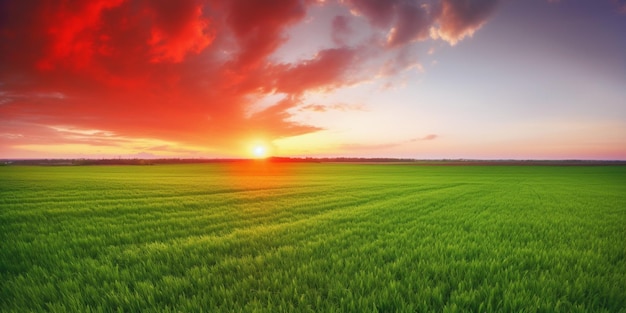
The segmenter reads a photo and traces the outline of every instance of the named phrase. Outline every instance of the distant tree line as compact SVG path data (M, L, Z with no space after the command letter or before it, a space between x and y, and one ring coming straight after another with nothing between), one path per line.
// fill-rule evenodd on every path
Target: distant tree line
M420 159L400 158L370 158L348 157L329 157L325 158L305 157L272 157L265 159L230 159L180 158L144 159L135 158L131 159L116 158L114 159L8 159L0 160L0 166L21 165L62 166L116 165L134 165L138 166L168 164L225 163L259 162L282 163L360 163L365 164L370 163L393 164L430 165L452 166L457 165L534 165L571 166L582 165L586 166L593 165L626 165L626 160L605 161L603 160L490 160L456 159L424 160Z

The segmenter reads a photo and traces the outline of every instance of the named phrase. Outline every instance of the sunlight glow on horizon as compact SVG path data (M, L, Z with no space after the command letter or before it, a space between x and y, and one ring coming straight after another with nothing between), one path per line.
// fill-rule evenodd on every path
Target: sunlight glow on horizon
M260 145L256 145L253 149L253 151L252 152L255 158L259 158L259 159L268 157L267 152L268 152L265 146Z

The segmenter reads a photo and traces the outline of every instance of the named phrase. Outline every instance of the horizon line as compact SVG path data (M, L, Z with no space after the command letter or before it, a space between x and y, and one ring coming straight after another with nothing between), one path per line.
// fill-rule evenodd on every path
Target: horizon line
M516 162L558 163L622 163L626 164L626 159L577 159L573 158L563 159L525 159L507 158L491 159L469 158L424 158L378 157L295 157L272 156L265 158L230 158L220 157L210 158L206 157L188 158L175 157L155 158L67 158L0 158L0 162L6 165L16 162L78 162L77 165L81 162L91 162L95 163L102 162L118 163L139 162L161 162L174 163L178 162L183 163L224 162L253 161L262 162L262 161L277 162L348 162L375 162L379 163L400 162L463 162L467 163L484 162Z

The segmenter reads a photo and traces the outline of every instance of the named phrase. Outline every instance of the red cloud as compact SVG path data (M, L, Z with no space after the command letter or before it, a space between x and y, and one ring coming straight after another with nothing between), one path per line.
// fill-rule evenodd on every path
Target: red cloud
M278 66L279 72L276 86L277 90L283 92L291 94L299 94L306 90L337 87L345 82L343 75L347 72L357 59L357 50L348 48L334 48L320 51L313 59L304 61L296 65L288 66Z
M215 34L209 30L210 23L208 18L203 17L202 13L202 5L193 1L174 1L162 0L153 2L153 7L149 10L155 22L151 30L151 36L148 43L152 48L152 54L155 56L150 60L155 62L166 61L181 62L188 52L199 53L213 41Z
M110 0L72 1L71 0L0 1L0 146L29 143L71 143L92 141L94 145L111 143L110 137L93 135L80 137L57 129L101 130L111 132L117 138L154 138L173 142L212 146L228 146L245 136L261 133L271 139L317 131L318 127L291 122L291 109L301 105L306 91L330 90L356 82L362 77L362 68L380 47L359 46L347 48L344 41L351 34L349 16L335 17L332 27L336 46L322 49L312 58L291 63L279 63L268 58L287 40L285 29L305 19L307 8L315 1L303 0L226 1L204 0ZM346 2L352 10L364 16L372 25L389 33L389 43L383 49L405 45L411 41L424 39L427 30L439 21L442 34L463 36L466 30L478 28L491 10L491 1L482 1L468 8L462 7L459 1L445 0L442 11L436 4L418 6L403 0L378 1L370 0L352 0ZM256 114L249 115L252 96L275 93L285 93L285 99Z
M306 11L305 2L298 0L268 0L260 1L238 0L229 1L228 13L226 19L232 30L239 44L240 53L237 59L238 65L245 69L259 66L266 56L267 56L277 49L280 44L284 42L285 38L282 34L283 28L300 20L305 16Z
M263 134L264 136L271 137L295 136L319 130L321 129L317 127L287 122L287 120L290 116L287 110L300 104L301 101L298 97L290 96L277 103L277 104L253 115L250 120L252 125L251 133L256 134ZM279 129L279 134L275 131ZM279 122L279 126L275 124Z
M97 1L70 3L66 1L3 2L1 9L7 16L0 24L2 47L12 47L0 50L0 60L3 70L0 74L1 120L21 121L2 128L3 139L21 139L21 143L39 137L24 128L32 129L51 138L49 129L45 125L70 125L78 128L111 130L120 135L163 139L198 144L223 145L250 131L265 127L275 138L317 129L288 123L289 113L266 114L250 118L246 116L247 94L260 89L270 89L261 70L269 66L265 59L284 41L283 32L285 27L303 18L306 8L302 1L238 1L209 3L205 1ZM62 99L52 99L39 96L54 93L65 95ZM232 51L231 56L224 58L222 51ZM274 109L286 108L291 104L285 103ZM53 142L59 142L60 138L54 137Z
M66 2L50 3L43 9L42 16L47 25L43 31L43 35L47 35L49 44L44 56L37 63L37 68L44 70L50 70L56 67L57 62L76 69L90 65L95 54L104 52L106 38L98 36L97 31L100 24L100 17L103 11L119 6L122 2L121 0L102 0L100 1L81 2L73 4Z

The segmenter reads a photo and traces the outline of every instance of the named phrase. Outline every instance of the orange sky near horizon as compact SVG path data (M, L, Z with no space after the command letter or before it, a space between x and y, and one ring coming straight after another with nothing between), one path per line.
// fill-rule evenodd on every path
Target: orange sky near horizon
M230 0L96 0L90 1L36 0L32 1L0 1L0 149L0 159L25 158L250 158L271 156L314 157L391 157L425 159L458 158L491 159L587 159L626 160L626 0L513 1L509 0Z

